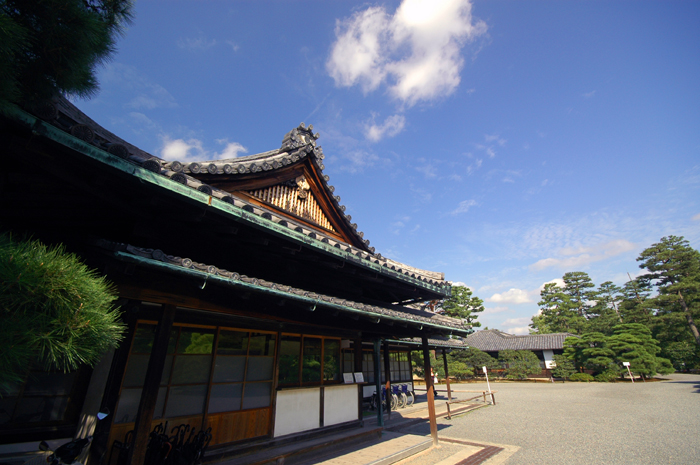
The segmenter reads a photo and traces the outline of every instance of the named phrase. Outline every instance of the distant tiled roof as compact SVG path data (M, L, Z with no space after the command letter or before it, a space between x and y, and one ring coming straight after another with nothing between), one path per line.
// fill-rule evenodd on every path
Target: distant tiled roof
M141 263L145 266L156 267L173 271L179 270L183 272L206 275L209 280L215 280L227 285L246 287L250 290L283 295L295 300L304 300L320 307L331 307L338 310L356 313L360 312L377 318L409 322L414 325L438 326L441 330L452 328L457 333L464 334L469 328L462 320L444 316L427 311L404 307L399 305L383 306L370 305L313 292L248 276L218 268L213 265L194 262L190 259L169 255L158 249L142 248L126 244L120 244L107 241L100 241L101 246L114 252L117 259L129 262ZM436 343L430 345L436 345L438 340L430 340ZM461 345L461 340L454 343Z
M519 350L553 350L562 349L564 341L567 337L575 336L574 334L568 333L537 334L523 335L519 336L505 333L498 330L483 330L471 334L465 339L465 343L469 346L484 351Z
M468 345L461 340L452 338L446 339L428 338L428 343L429 347L434 348L464 349L468 349ZM407 339L402 339L398 342L404 343L408 345L422 345L422 340L419 338L405 338Z
M238 208L248 214L289 230L306 236L305 240L317 241L350 254L352 259L359 262L366 261L384 268L391 274L403 275L403 279L435 287L448 295L452 284L445 281L443 273L419 269L384 257L369 246L369 242L351 221L351 216L344 214L344 219L365 248L358 247L339 241L333 237L312 229L302 223L280 215L275 212L203 183L188 174L198 172L237 174L274 170L308 157L323 171L323 150L315 142L319 135L312 133L313 127L301 125L285 135L279 149L235 159L190 163L170 162L156 157L127 142L100 126L66 99L60 98L53 102L47 102L32 109L32 114L59 129L130 164L127 170L133 174L135 165L158 175L159 180L169 179L180 187L185 186L193 191L209 196L209 205L213 201L221 201ZM336 208L343 213L347 208L340 203L340 197L331 195ZM324 188L332 194L336 189L328 183L328 175L323 175Z

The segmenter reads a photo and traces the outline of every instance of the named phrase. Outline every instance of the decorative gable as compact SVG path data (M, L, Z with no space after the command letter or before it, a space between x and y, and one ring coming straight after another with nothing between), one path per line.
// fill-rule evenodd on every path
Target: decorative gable
M248 191L249 195L259 200L267 203L287 212L315 223L325 229L332 232L336 232L331 223L323 212L311 190L307 179L302 175L293 180L290 180L283 183L261 189Z

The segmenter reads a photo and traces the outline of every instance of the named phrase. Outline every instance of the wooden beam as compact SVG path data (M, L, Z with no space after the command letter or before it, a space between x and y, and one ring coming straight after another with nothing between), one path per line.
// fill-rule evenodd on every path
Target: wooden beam
M134 428L133 444L129 452L127 463L131 465L144 465L144 461L160 383L166 359L168 344L173 324L176 307L172 305L165 305L156 331L155 338L149 361Z
M383 347L384 348L383 355L384 363L385 381L386 397L387 403L388 419L391 420L391 388L390 365L390 361L389 344L387 340L384 340Z
M444 348L443 347L442 352L443 360L445 375L447 391L448 398L448 402L452 401L451 390L449 376L448 366L446 353L446 349Z
M376 338L373 342L374 354L374 369L375 387L377 398L377 422L378 426L382 427L384 426L383 413L381 398L381 372L380 368L381 346L381 340Z
M431 374L430 357L430 351L427 337L422 337L422 349L424 361L424 376L426 385L430 427L431 434L433 441L433 446L438 446L438 437L434 397L434 393L433 378Z

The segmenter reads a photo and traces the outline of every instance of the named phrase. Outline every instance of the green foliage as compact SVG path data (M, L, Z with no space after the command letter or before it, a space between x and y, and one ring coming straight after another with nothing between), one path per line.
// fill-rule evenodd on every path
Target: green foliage
M620 376L620 372L617 370L611 369L606 371L605 371L594 376L595 381L600 382L615 382Z
M570 382L571 381L578 382L590 382L595 381L595 378L591 375L587 373L575 373L569 377Z
M441 302L438 309L446 315L452 317L464 320L465 322L473 327L480 327L480 323L477 320L479 313L484 311L483 300L475 296L472 296L472 291L468 288L464 286L453 286L451 297Z
M485 366L489 369L498 368L501 366L497 360L488 354L476 348L471 347L464 350L455 350L448 354L448 367L452 376L453 372L453 365L457 363L462 363L466 365L468 370L474 375L474 374L478 375L482 373L482 367Z
M555 283L547 283L541 293L541 300L537 303L540 307L540 314L532 318L531 328L537 332L543 334L548 333L569 332L575 334L580 334L583 332L586 322L585 318L579 314L578 307L579 305L566 290Z
M448 367L450 376L454 376L458 380L465 380L474 377L474 369L463 362L457 361L453 361L452 363L448 363Z
M0 310L3 315L0 331L0 382L20 381L27 366L36 359L47 368L70 371L82 364L94 365L106 351L117 346L121 340L125 327L119 320L120 312L112 305L116 299L114 287L94 271L87 268L75 255L66 253L62 246L48 247L37 241L14 241L8 234L1 234L0 239Z
M529 375L539 374L542 370L539 359L532 351L526 350L504 350L499 352L499 360L504 368L506 377L510 379L527 379Z
M565 348L564 353L567 357L575 363L577 367L589 369L599 373L607 370L615 365L615 352L608 347L608 338L602 333L595 332L593 333L587 333L578 338L574 337L570 337L566 339L564 344Z
M669 236L661 239L661 241L644 250L636 260L640 262L640 268L645 268L650 272L638 278L641 282L656 286L659 294L652 300L659 314L679 312L685 316L688 325L688 329L696 343L700 346L700 333L695 322L696 318L700 317L700 252L691 248L688 242L683 237Z
M131 19L132 0L2 0L0 6L0 102L32 102L50 98L59 91L84 97L94 94L98 87L94 72L96 66L105 62L114 51L116 38Z
M555 367L551 369L552 376L556 378L569 378L576 370L573 362L564 355L554 355Z
M669 360L674 368L679 371L686 371L696 367L700 364L697 346L689 341L682 341L678 342L672 342L662 349L662 354Z

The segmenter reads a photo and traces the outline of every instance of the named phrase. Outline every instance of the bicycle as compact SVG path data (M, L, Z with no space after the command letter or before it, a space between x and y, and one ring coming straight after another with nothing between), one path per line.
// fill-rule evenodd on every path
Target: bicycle
M399 385L393 385L391 386L392 390L392 404L395 398L396 408L405 408L406 406L406 398L400 390L400 389Z
M408 389L408 385L404 384L401 387L402 392L402 396L406 396L406 405L409 406L413 404L415 400L415 398L413 392Z

